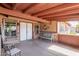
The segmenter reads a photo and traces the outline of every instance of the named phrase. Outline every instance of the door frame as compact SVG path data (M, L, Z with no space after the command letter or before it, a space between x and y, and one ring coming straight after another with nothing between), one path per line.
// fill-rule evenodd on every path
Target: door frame
M28 24L26 23L31 23L32 25L32 41L34 37L33 32L33 27L34 29L33 24L34 23L30 22L19 21L19 24L22 22ZM19 39L20 39L20 33L21 35L20 30L20 26L22 25L19 25ZM26 24L26 26L27 26L27 25ZM26 31L27 33L27 30ZM21 41L22 40L20 40L20 41Z

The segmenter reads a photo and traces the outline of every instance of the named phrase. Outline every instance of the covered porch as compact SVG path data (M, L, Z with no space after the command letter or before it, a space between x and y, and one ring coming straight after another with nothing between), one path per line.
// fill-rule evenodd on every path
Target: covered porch
M77 8L79 8L79 4L77 2L76 4L74 3L45 3L41 4L43 3L33 3L35 4L29 3L23 3L25 4L19 3L20 4L16 3L13 3L9 4L5 3L1 3L0 6L0 35L1 39L0 46L0 50L1 54L0 55L6 55L4 50L6 50L5 46L9 47L10 51L12 48L16 48L21 52L21 56L66 56L79 55L79 50L78 52L79 46L79 17L78 13L79 9ZM23 7L20 7L21 6Z

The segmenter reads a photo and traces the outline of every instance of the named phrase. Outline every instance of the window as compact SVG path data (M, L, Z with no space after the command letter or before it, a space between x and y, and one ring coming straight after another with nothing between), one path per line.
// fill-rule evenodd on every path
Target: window
M16 23L12 22L6 22L5 25L5 35L8 36L16 36Z
M79 21L60 21L62 22L58 22L58 33L69 34L78 34L79 32Z

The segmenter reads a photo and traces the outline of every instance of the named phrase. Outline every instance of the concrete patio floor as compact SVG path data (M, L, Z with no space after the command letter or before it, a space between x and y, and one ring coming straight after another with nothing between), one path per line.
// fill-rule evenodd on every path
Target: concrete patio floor
M40 40L34 40L36 41L31 40L27 40L23 41L20 43L16 44L16 47L20 49L21 49L22 53L21 55L24 56L66 56L66 54L64 54L56 50L54 50L48 49L52 46L57 46L61 48L61 47L67 49L69 49L69 53L71 51L79 52L78 49L75 49L71 47L64 45L60 43L53 43L55 42L51 43L50 41L46 40L42 40L38 39ZM58 48L58 50L59 50L59 49ZM62 50L62 52L63 52L63 51ZM74 54L73 53L73 55L74 55Z

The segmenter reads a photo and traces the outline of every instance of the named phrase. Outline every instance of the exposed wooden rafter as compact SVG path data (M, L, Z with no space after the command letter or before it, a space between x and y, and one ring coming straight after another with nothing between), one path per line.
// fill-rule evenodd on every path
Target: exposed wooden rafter
M69 20L79 20L79 14L75 14L71 15L67 15L58 17L50 17L45 19L54 20L59 20L60 22L60 20L64 21Z
M21 18L25 19L29 19L35 21L39 21L43 22L43 21L47 22L49 21L45 21L47 20L51 21L50 20L61 18L59 19L68 18L78 18L79 10L79 3L10 3L12 4L8 3L1 3L0 6L2 6L0 9L0 13L3 14L9 15ZM44 19L45 19L45 20L41 20ZM3 7L5 8L2 8Z
M31 4L26 8L23 10L23 13L27 13L28 10L38 4L36 3L32 3L34 4Z
M44 5L43 8L45 8L45 9L33 14L31 15L37 16L42 13L45 12L47 13L47 11L54 8L59 6L63 4L64 3L52 3L54 4L50 4L47 6L46 4L46 8Z
M69 19L76 18L73 20L79 19L79 14L76 14L72 15L68 15L57 17L55 18L59 19L57 18L62 19Z
M16 3L13 7L13 10L16 10L18 6L19 6L21 5Z
M12 16L24 19L28 20L27 19L29 20L41 22L49 23L50 22L44 19L39 18L31 16L27 14L25 14L12 10L6 9L2 7L0 7L0 14L3 14Z
M6 3L1 3L1 5L3 5L5 7L9 9L11 9L11 6Z
M79 13L79 6L78 9L75 9L67 11L56 13L48 16L44 16L40 18L52 17L56 17L61 16L74 14Z
M25 3L16 3L13 8L15 10L21 11L22 12L30 6L32 4L28 3L27 4Z
M78 3L76 4L72 3L72 4L67 3L69 4L63 4L57 7L51 9L43 12L35 15L36 16L40 16L41 17L45 16L49 16L56 13L65 11L68 10L66 11L71 10L77 8L79 8L79 4Z
M48 9L58 6L56 5L60 5L60 3L52 3L54 4L46 3L40 3L36 5L27 10L26 13L32 14L32 15L43 11L47 9Z

